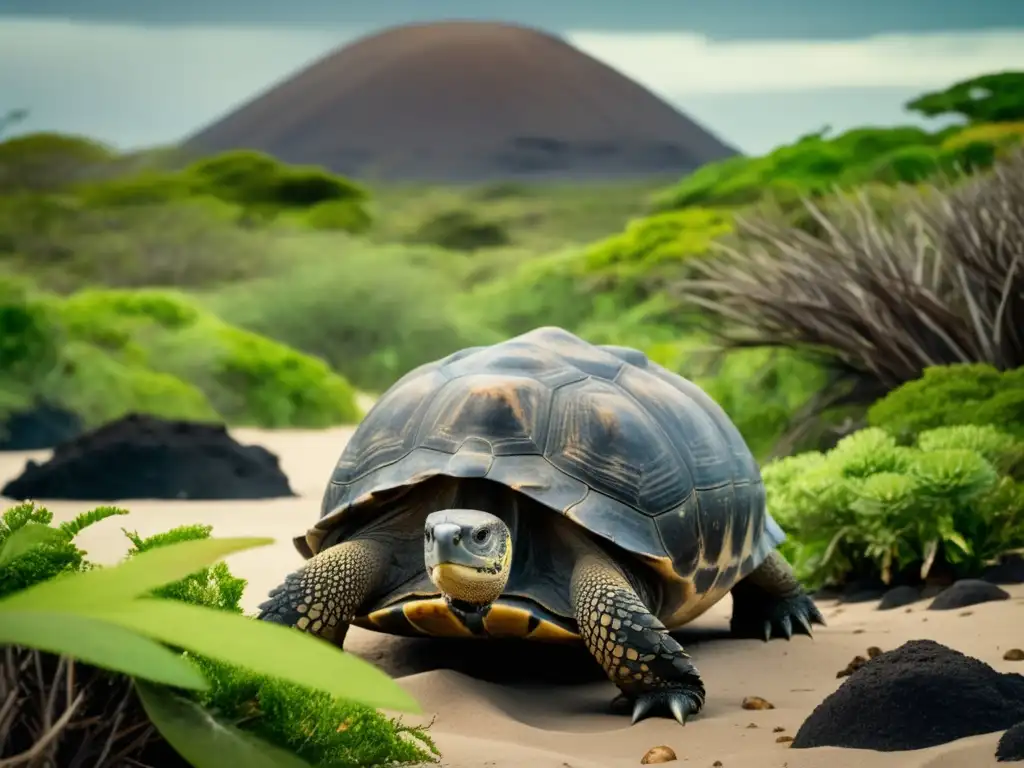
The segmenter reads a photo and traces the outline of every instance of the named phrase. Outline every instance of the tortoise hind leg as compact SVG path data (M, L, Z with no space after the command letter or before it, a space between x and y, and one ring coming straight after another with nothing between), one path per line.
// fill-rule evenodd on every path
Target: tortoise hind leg
M572 575L571 598L581 635L588 649L622 693L612 704L633 704L633 724L656 709L666 708L678 722L684 723L688 716L696 713L704 706L705 694L703 682L683 649L651 612L614 562L603 554L587 553L578 558Z
M365 604L382 580L388 565L387 548L378 542L366 538L345 542L321 551L296 571L288 575L283 583L268 594L268 599L259 606L258 619L291 626L326 639L341 647L350 623L360 607Z
M780 635L788 639L795 632L812 636L812 624L826 625L823 617L811 598L804 590L787 561L777 552L772 552L760 566L735 585L731 591L733 599L733 611L730 626L733 636L769 640L774 635Z

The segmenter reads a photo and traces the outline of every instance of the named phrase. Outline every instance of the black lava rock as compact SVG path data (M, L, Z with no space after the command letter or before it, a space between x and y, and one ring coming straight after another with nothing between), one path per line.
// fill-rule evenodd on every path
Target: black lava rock
M984 581L972 579L963 579L956 582L936 596L927 609L932 610L955 610L982 603L993 601L1007 600L1010 596L1006 591L991 583Z
M49 461L39 464L30 461L21 475L8 483L0 494L13 499L66 499L108 501L131 499L255 499L294 495L275 455L260 446L245 446L236 442L222 425L182 421L168 421L149 416L131 415L58 445Z
M991 583L1005 585L1014 584L1024 584L1024 556L1015 554L1004 556L998 563L985 569L980 578Z
M796 749L828 746L885 751L922 749L975 735L1005 730L1024 719L1024 675L1002 674L980 661L930 640L914 640L872 659L851 674L836 691L824 699L800 727L791 746Z
M80 420L74 413L48 405L40 404L30 410L16 412L9 415L0 427L0 451L23 451L49 449L60 443L80 435L83 428Z
M1009 762L1024 761L1024 720L1009 729L1003 734L998 743L995 755L998 762Z
M880 610L890 610L912 604L922 599L922 590L916 587L904 585L892 589L886 592L882 597L877 609Z

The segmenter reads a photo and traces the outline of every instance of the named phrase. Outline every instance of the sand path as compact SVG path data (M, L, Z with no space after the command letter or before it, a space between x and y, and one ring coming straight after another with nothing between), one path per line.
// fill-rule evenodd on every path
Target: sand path
M1024 586L1010 587L1011 601L975 606L967 611L929 612L921 602L906 610L878 612L874 603L852 605L820 604L830 625L809 638L767 643L727 639L729 600L724 600L681 637L708 686L708 703L702 715L683 728L666 719L650 719L630 728L626 719L608 714L605 707L616 691L584 652L566 648L406 640L353 629L347 647L397 676L434 720L432 730L449 768L613 768L635 766L650 747L663 744L674 748L682 765L729 768L853 768L864 763L880 768L984 768L998 765L993 757L998 734L980 736L931 749L904 753L868 753L843 749L795 750L776 742L778 735L793 734L812 709L840 683L834 674L870 646L891 649L910 639L929 637L985 661L1000 671L1024 672L1024 663L1003 661L1005 649L1024 646ZM126 503L132 515L106 521L83 533L79 540L94 560L111 563L123 556L128 544L119 531L121 526L149 535L185 523L212 524L216 536L253 535L275 537L275 545L229 558L233 571L250 580L244 602L249 610L301 560L289 541L316 519L324 484L350 430L263 432L243 429L234 431L241 442L258 443L277 453L298 497L256 502L210 502L144 501ZM0 485L20 473L26 458L46 459L46 453L0 453ZM48 502L58 521L90 508L87 502ZM763 696L776 706L772 711L744 711L739 703L747 695Z

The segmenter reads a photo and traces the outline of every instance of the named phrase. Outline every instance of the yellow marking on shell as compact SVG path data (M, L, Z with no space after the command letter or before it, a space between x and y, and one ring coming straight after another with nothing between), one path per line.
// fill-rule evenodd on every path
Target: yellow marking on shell
M513 637L522 638L528 636L529 632L530 612L518 607L500 604L494 604L484 618L483 623L488 634L495 637Z
M580 635L548 621L541 620L540 624L527 636L528 639L545 642L560 643L576 643L581 639Z
M428 600L414 601L403 605L403 612L407 620L418 630L427 635L441 637L472 637L470 630L452 614L449 607L443 598L435 598Z

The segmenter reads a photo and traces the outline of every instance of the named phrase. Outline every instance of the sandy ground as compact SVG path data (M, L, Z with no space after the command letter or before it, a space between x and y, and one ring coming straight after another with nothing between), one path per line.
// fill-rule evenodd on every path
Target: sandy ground
M432 731L443 754L443 765L453 768L616 768L637 765L648 748L668 744L684 765L732 768L851 768L868 762L877 768L983 768L997 765L993 756L999 734L991 734L915 752L877 753L835 749L793 750L776 738L796 731L810 711L840 683L835 673L870 646L891 649L912 638L931 638L985 661L1001 672L1024 672L1024 663L1001 660L1006 648L1024 646L1024 587L1010 587L1013 600L976 606L967 611L927 612L924 603L882 614L873 603L843 606L821 602L829 627L818 629L814 640L736 641L727 637L728 598L680 636L708 686L708 701L703 714L682 728L668 719L648 719L630 728L627 719L606 713L615 690L583 650L542 646L508 648L491 643L409 640L353 629L346 647L396 675L434 721ZM79 540L95 561L114 562L127 550L120 526L148 535L182 524L200 522L213 525L215 536L256 535L276 538L275 545L230 557L232 570L250 580L244 603L252 610L269 590L301 562L290 540L316 519L324 484L350 430L316 432L236 430L240 441L261 444L279 455L298 497L260 502L130 502L131 516L108 520L83 533ZM0 484L19 474L27 458L46 459L45 453L0 453ZM58 521L90 508L87 502L48 503ZM739 704L748 695L762 696L776 705L774 710L746 711Z

